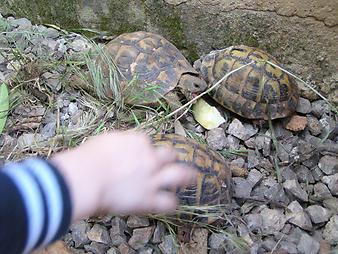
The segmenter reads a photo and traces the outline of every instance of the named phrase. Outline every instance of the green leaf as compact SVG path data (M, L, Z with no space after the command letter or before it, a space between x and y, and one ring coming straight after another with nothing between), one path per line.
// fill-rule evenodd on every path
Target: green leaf
M9 109L9 94L8 89L5 83L2 83L0 87L0 134L3 132L6 122Z

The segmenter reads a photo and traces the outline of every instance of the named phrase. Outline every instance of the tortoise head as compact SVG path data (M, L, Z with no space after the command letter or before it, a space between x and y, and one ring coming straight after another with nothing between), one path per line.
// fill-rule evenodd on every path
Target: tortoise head
M206 90L208 86L206 82L201 78L199 76L188 73L182 75L179 81L178 86L178 87L184 96L189 100L190 100L196 95Z

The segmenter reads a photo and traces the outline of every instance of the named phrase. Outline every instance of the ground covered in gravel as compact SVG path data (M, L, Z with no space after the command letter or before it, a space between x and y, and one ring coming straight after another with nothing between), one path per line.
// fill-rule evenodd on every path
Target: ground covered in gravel
M119 253L123 254L142 253L286 253L295 254L338 253L338 137L337 114L332 111L326 101L318 97L310 90L304 89L294 119L285 119L273 122L274 138L268 126L256 127L253 123L221 109L226 122L218 128L208 131L197 124L191 116L187 116L188 122L177 124L166 123L158 126L162 131L186 133L221 153L231 164L234 191L232 203L221 227L201 227L195 226L188 244L180 244L176 232L176 228L165 220L129 216L124 217L108 215L97 218L89 218L72 225L62 241L47 250L51 253ZM70 77L75 67L82 66L85 59L84 55L93 45L81 35L64 31L51 26L33 25L26 19L0 16L0 83L6 83L9 89L11 105L5 129L0 138L2 164L33 155L47 156L64 148L78 145L88 136L110 129L125 129L135 126L131 112L141 113L144 122L155 115L151 112L141 112L131 109L118 111L115 105L102 101L72 86Z

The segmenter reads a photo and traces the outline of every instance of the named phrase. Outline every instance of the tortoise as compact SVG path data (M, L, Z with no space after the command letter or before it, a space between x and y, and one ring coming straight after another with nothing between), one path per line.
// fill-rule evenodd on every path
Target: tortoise
M180 205L203 207L209 206L214 207L227 204L231 201L231 171L223 157L206 145L199 143L192 139L176 134L157 134L152 136L152 139L154 146L167 146L172 147L177 151L178 162L185 163L194 167L198 170L198 175L196 183L187 187L178 189L176 192ZM215 221L214 218L201 217L197 220L207 223L211 223ZM181 219L185 216L181 215Z
M278 66L282 66L273 56L260 49L243 45L233 46L219 50L215 50L195 61L194 66L199 72L202 78L211 86L217 82L229 72L253 61L254 63L232 74L217 87L211 91L210 95L215 101L227 109L245 118L259 121L271 119L283 118L293 113L297 107L299 96L299 92L296 84L293 78L285 72L267 62L267 60Z
M122 34L105 45L104 50L112 59L118 68L122 76L120 81L125 103L131 105L139 104L142 105L157 105L159 99L164 99L172 107L176 108L180 105L177 93L177 89L189 100L196 94L206 89L207 85L205 81L199 77L199 74L186 59L180 51L170 42L160 35L143 31ZM104 67L102 57L99 57L96 63ZM103 67L104 76L107 77L108 73L108 69ZM107 96L112 98L112 91L108 89Z

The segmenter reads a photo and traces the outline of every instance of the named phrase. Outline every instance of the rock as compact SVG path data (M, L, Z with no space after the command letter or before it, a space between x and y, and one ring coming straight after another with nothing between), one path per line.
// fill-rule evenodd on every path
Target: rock
M330 136L330 133L334 131L336 126L336 122L333 118L329 117L331 116L323 115L321 119L319 121L323 128L323 130L321 136L322 138L326 138L327 135Z
M118 249L121 254L136 254L137 252L130 247L127 243L123 243L119 245Z
M298 181L302 183L313 183L315 182L310 170L306 167L302 165L300 165L294 169L297 175Z
M163 254L172 254L177 253L177 248L175 244L175 241L171 235L168 235L164 237L164 239L162 243L158 245L159 249L161 250Z
M257 167L260 163L260 159L259 161L260 156L256 154L256 151L252 150L248 150L248 167L249 169Z
M137 250L143 248L149 242L154 231L154 227L152 226L150 227L138 228L134 229L131 237L128 242L129 245L135 250Z
M318 205L314 205L307 207L306 210L310 217L313 223L317 224L325 222L329 220L331 216L332 213L329 210Z
M263 224L262 230L264 234L273 234L279 231L284 227L286 220L286 219L282 211L283 210L281 210L265 208L261 211L260 215L261 214L263 222L262 224Z
M209 238L209 247L212 249L223 249L225 246L226 241L228 237L224 234L220 233L211 233L211 234Z
M310 218L304 211L302 207L297 201L294 201L289 204L288 209L286 215L288 222L289 222L305 230L309 230L308 231L312 230L312 224Z
M165 230L165 224L159 221L158 221L155 229L154 232L152 240L152 243L158 244L161 243L164 236Z
M321 200L327 199L332 197L332 195L330 191L326 185L320 182L314 185L314 193L312 197L314 199L318 201L323 201Z
M338 158L334 156L324 155L320 160L318 166L326 175L331 175L337 173L338 173Z
M329 241L331 245L337 245L338 243L338 215L336 215L332 217L328 223L327 223L323 232L323 236L325 240Z
M235 150L239 149L240 145L240 140L237 138L231 135L228 135L226 138L226 148L229 149Z
M251 184L249 181L239 177L233 177L233 197L238 198L249 198L252 189Z
M313 238L308 235L308 234L305 233L301 236L299 244L298 243L297 248L300 254L317 254L319 250L320 246L320 244Z
M310 158L304 161L302 161L302 164L308 168L312 170L313 170L314 167L317 167L319 160L319 155L318 153L314 153Z
M300 96L296 110L296 112L303 114L307 114L311 112L311 104L309 100L301 97Z
M308 123L308 127L312 135L317 136L322 132L323 128L319 121L318 120L318 119L312 116L307 116Z
M127 226L131 228L146 227L150 225L149 219L147 218L135 216L129 216L127 222Z
M37 134L29 133L24 133L19 137L17 141L18 149L23 150L29 148L30 148L39 144L43 139L42 135L38 133Z
M118 249L114 247L113 247L109 249L108 249L106 253L107 254L120 254Z
M109 236L108 230L103 226L98 224L94 224L94 225L91 229L87 234L88 237L91 241L101 243L108 245L111 243L111 239Z
M322 180L326 185L327 183L327 185L330 190L332 194L333 195L337 196L338 194L338 173L335 174L331 176L324 176Z
M207 143L210 147L211 148L215 150L221 150L225 148L227 143L226 138L226 136L224 130L221 128L214 128L207 132Z
M270 251L270 252L275 249L276 243L277 245L276 241L272 240L274 239L269 238L265 238L263 242L262 243L262 249L263 247L266 251Z
M302 201L307 202L308 200L308 195L301 187L298 182L299 181L293 180L286 180L283 184L283 186L287 191L288 192L298 199Z
M148 248L144 248L137 251L139 252L136 253L141 254L151 254L155 251L151 248L149 246Z
M245 177L249 175L247 174L249 174L247 169L242 167L240 167L236 165L231 164L229 165L230 169L231 173L232 173L232 177Z
M245 216L245 219L247 223L248 228L253 232L260 232L262 230L263 224L263 219L261 214L249 214Z
M236 137L240 139L241 140L245 141L247 140L258 132L258 130L253 127L253 126L249 124L245 124L243 125L238 119L234 119L230 124L227 130L227 133Z
M263 175L257 170L256 169L252 169L249 173L247 180L248 181L251 183L252 188L256 187L261 181L263 179Z
M71 102L68 107L68 113L72 116L76 114L79 109L78 108L77 103Z
M297 245L291 242L283 241L280 244L280 248L281 250L285 250L288 254L298 254Z
M255 138L255 144L256 146L259 150L263 150L263 155L266 156L270 155L271 151L271 135L269 131L267 131L264 135L260 135Z
M315 116L319 118L320 117L324 114L326 114L330 112L330 108L326 101L322 100L320 100L312 102L312 109L311 113L315 115Z
M83 247L85 245L90 243L90 241L87 235L87 233L90 229L90 227L89 223L86 222L82 220L78 222L73 224L70 229L72 238L75 244L75 248Z
M269 200L273 204L278 204L285 205L289 204L290 200L289 199L285 193L282 184L277 183L273 185L268 189L268 190L264 192L264 197Z
M282 176L284 180L297 180L298 178L297 174L291 169L289 168L291 167L284 167L280 169L281 173Z
M42 128L40 133L42 136L44 140L48 139L54 136L55 136L56 132L56 122L51 122L49 123L48 123Z
M95 254L105 254L106 252L109 247L106 245L102 243L94 242L93 242L89 245L85 245L84 248L87 252Z
M32 27L32 25L31 21L26 18L18 18L20 19L15 19L10 21L10 25L14 27L18 27L21 30L28 29Z
M315 181L317 182L321 180L323 176L323 174L321 170L320 171L319 166L318 168L317 166L313 168L312 171L312 175Z
M326 199L323 201L323 205L327 208L333 211L334 214L338 214L338 198L334 198L333 197Z
M70 45L70 49L71 47L74 51L79 52L88 51L86 50L90 49L90 44L82 39L78 39L74 40Z
M296 115L293 115L290 120L287 124L285 128L291 131L296 132L301 131L305 129L307 125L307 118L305 117L300 116Z

